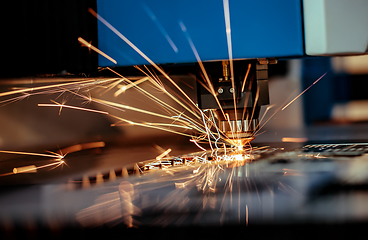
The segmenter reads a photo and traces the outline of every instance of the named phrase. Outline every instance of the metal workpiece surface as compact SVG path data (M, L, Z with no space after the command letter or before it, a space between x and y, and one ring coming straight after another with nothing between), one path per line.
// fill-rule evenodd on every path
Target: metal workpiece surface
M14 230L11 226L20 226L25 229L73 229L91 229L164 228L185 229L189 227L270 226L294 226L300 224L337 224L366 222L368 218L368 208L366 208L368 175L366 171L368 143L358 144L309 144L289 150L285 148L258 144L250 149L239 151L228 149L219 149L215 152L205 152L192 149L182 149L186 154L160 158L147 158L153 154L130 155L131 150L138 154L138 149L120 147L102 148L99 154L84 151L64 157L65 162L78 169L71 173L66 168L25 174L45 176L51 172L59 177L47 178L37 184L7 187L2 185L0 197L1 227L7 232ZM13 179L23 174L14 174ZM93 160L95 167L89 167Z

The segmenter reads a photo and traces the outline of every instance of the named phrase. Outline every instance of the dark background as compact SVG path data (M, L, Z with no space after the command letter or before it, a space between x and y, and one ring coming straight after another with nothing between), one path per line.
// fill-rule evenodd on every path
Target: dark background
M97 54L89 51L89 49L81 46L77 39L81 37L96 46L98 45L97 40L97 19L88 12L89 7L96 10L96 0L39 0L35 1L8 1L2 8L1 19L1 38L3 43L2 62L0 78L13 78L49 74L61 74L70 73L79 74L84 73L88 75L97 71Z

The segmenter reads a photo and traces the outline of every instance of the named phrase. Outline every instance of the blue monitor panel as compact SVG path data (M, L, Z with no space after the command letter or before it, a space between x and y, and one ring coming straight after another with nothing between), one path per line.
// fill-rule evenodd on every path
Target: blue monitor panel
M115 28L154 62L158 64L185 63L198 62L192 48L197 51L199 56L202 61L224 60L229 58L223 1L218 0L97 0L97 13ZM303 56L303 34L301 0L284 0L280 1L268 0L229 0L232 54L234 59L242 59L272 57L294 57ZM102 56L99 56L99 66L124 66L148 64L146 60L99 20L98 25L98 48L117 61L116 65Z

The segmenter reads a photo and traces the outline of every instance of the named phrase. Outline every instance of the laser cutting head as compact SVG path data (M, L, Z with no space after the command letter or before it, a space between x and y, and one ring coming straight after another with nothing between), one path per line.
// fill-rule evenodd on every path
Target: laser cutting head
M268 64L276 63L275 59L270 60L266 59L259 59L257 60L241 60L233 62L233 72L234 76L232 82L230 62L226 61L204 63L210 80L213 87L213 93L211 93L211 89L207 89L200 84L203 79L203 75L199 70L197 74L197 79L199 83L198 88L198 101L200 109L215 109L218 121L218 127L221 132L225 134L229 143L233 145L244 145L254 139L254 134L259 128L259 115L261 106L269 104L268 77Z

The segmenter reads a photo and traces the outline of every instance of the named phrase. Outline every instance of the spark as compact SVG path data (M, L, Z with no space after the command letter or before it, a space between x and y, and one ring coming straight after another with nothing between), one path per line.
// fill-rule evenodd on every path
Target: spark
M248 228L248 217L249 219L248 214L248 205L246 205L246 225Z
M246 74L244 78L242 87L241 92L244 92L246 80L247 80L251 67L251 62L250 64L249 62L248 67Z
M175 52L176 53L178 53L178 49L163 26L158 20L154 13L152 11L146 4L142 3L142 6L143 8L151 19L156 25L157 27L166 39L172 48Z
M256 129L257 129L263 120L266 115L270 109L274 107L274 105L270 105L269 107L268 105L264 113L263 114L263 115L260 120L257 126L256 125Z
M53 158L63 159L65 157L59 154L53 153L56 155L46 154L37 153L27 152L11 151L4 150L0 150L0 153L15 154L26 155L35 156L39 156Z
M78 91L83 88L87 88L88 87L101 85L112 81L116 81L116 78L112 79L98 80L93 79L92 81L91 79L71 82L59 84L49 85L37 87L27 88L22 88L0 93L0 97L9 96L17 94L24 94L24 95L0 101L0 103L8 103L18 101L34 95L47 94L51 94L61 92L61 94L65 92L65 91L78 90Z
M71 82L59 84L49 85L37 87L27 88L19 89L11 91L0 93L0 97L16 94L23 93L31 92L41 90L47 89L64 87L74 85L87 84L95 84L97 80L93 79L94 80L89 79L91 80L86 80ZM112 80L108 80L106 81L110 81Z
M274 116L279 112L281 108L283 110L287 107L293 102L297 99L304 93L308 90L319 81L330 71L327 71L311 85L307 88L301 93L286 105L283 108L282 107L283 104L287 102L290 97L276 110L275 111L265 122L254 134L254 135L258 133L273 117Z
M74 145L64 148L60 150L63 153L72 153L80 151L87 149L89 149L105 147L105 143L102 141L98 142L93 142L80 144Z
M184 120L188 122L190 125L191 126L201 132L205 132L205 130L204 130L197 125L189 119L186 118L181 116L181 114L178 116L172 116L172 118L177 119L179 118ZM175 119L174 123L176 121Z
M112 106L117 107L123 109L130 110L138 112L143 113L154 116L168 119L172 120L172 117L157 113L141 109L135 107L122 104L114 102L112 102L105 100L93 98L91 98L97 102L105 104L108 106ZM178 119L178 121L182 122L186 122L185 121Z
M204 151L208 151L206 149L200 146L197 142L198 141L196 141L192 139L189 141L192 142L199 148Z
M142 78L136 81L123 86L119 85L118 86L120 89L114 93L114 97L116 97L120 95L120 94L125 92L127 90L138 85L139 84L140 84L146 81L147 79L148 81L148 77L143 77L145 78Z
M93 50L99 54L103 56L115 64L117 64L116 60L115 60L97 48L95 47L85 40L83 38L79 37L78 40L80 43L88 47L88 48Z
M155 72L152 69L152 72L150 71L146 65L144 65L144 66L150 74L151 74L152 78L149 78L149 81L153 83L155 85L161 90L165 92L166 92L166 90L163 84ZM153 74L154 73L156 74Z
M211 91L210 92L214 97L223 115L225 116L225 114L221 105L218 99L214 89L213 85L210 80L205 69L203 64L197 51L191 38L188 33L186 28L183 22L180 19L179 24L180 26L189 43L190 47L191 47L194 54L199 65L204 76L204 78L207 83L207 84Z
M210 147L213 152L213 149L210 138L210 129L208 127L204 118L204 115L202 111L201 111L203 122L204 125L206 130L206 133Z
M144 124L146 124L156 126L162 126L173 127L187 129L189 130L194 128L186 126L185 126L173 124L163 123L156 123L144 122Z
M328 71L326 72L314 82L308 87L297 96L285 106L281 109L282 111L286 108L296 100L303 94L307 91L313 86L321 80L328 72Z
M181 114L181 112L169 104L154 96L150 93L146 91L138 86L134 86L134 87L153 101L170 110L176 113ZM198 117L199 117L198 115L193 112L184 105L170 94L167 91L166 94L178 103L195 116ZM124 77L115 71L107 67L107 69L111 71L121 77L124 78ZM126 80L127 82L131 84L135 84L134 83L127 79ZM191 120L195 122L195 120L193 119ZM188 116L185 117L189 118Z
M251 123L253 119L254 114L256 107L257 102L258 104L259 94L259 86L257 86L257 89L255 98L252 112L248 127L248 129L250 129Z
M132 82L130 80L126 79L130 84L135 85L133 86L137 89L144 94L149 98L155 102L159 104L163 107L174 112L182 114L182 113L172 106L154 96L148 92L136 85ZM199 116L189 109L180 101L173 96L165 90L165 93L172 99L183 107L191 113L197 117L199 117ZM123 76L113 70L109 68L106 68L113 72L119 76L123 77ZM194 120L192 119L192 121L196 121ZM109 106L108 104L105 105ZM185 117L189 118L188 116ZM148 78L150 78L149 75ZM96 100L98 101L97 98Z
M214 137L212 133L211 134L215 139L215 145L218 150L218 148L217 143L220 138L221 138L221 134L220 134L218 126L216 124L216 120L213 114L213 111L211 110L210 109L211 117L210 119L213 124L214 125L217 132L218 136L217 138Z
M168 149L158 156L157 155L156 160L160 161L158 160L160 160L165 156L169 154L172 150L170 147L169 149Z
M38 169L40 169L48 167L55 166L55 168L60 166L64 164L65 164L64 160L57 160L56 162L39 166L37 167L34 165L27 166L21 167L13 168L13 173L5 174L6 175L16 174L25 173L36 173ZM2 174L1 176L3 176Z
M287 137L283 137L282 140L282 142L296 142L303 143L308 141L308 139L306 138L301 138Z
M109 115L109 113L104 111L97 110L85 108L79 107L68 105L57 103L59 104L38 104L39 107L58 107L63 108L61 107L68 108L78 110L86 111L91 112L98 113L102 114Z
M14 174L21 173L36 173L37 171L37 169L35 165L31 165L29 166L20 167L16 168L13 168L13 172Z
M232 49L231 30L230 18L229 1L230 0L223 0L224 14L226 29L226 33L228 49L229 60L230 64L231 80L232 87L234 90L232 94L233 94L233 98L234 108L237 109L236 104L236 95L234 77L233 58ZM235 110L235 118L237 122L237 113Z
M164 92L167 92L164 86L157 76L158 75L155 75L148 69L146 65L144 65L145 69L149 72L149 74L147 73L142 69L138 66L133 66L147 76L149 81L160 90Z
M93 10L89 7L88 11L112 31L127 44L146 60L153 66L166 78L170 81L170 83L174 85L189 101L197 110L200 110L196 104L194 102L169 76L156 64L138 48L128 39L114 27L108 22Z
M225 119L227 120L230 127L230 130L232 134L233 137L234 135L234 131L231 124L230 120L229 115L227 112L225 115Z
M187 134L180 132L175 131L165 128L146 123L140 123L131 121L117 116L111 115L110 116L123 122L130 123L128 124L139 126L151 128L165 131L189 137L192 137L192 135ZM114 126L114 124L110 125L113 126Z
M57 162L44 165L37 167L36 168L36 169L47 168L45 167L55 166L55 167L51 169L53 169L62 165L66 163L62 160L59 161L57 161Z

